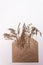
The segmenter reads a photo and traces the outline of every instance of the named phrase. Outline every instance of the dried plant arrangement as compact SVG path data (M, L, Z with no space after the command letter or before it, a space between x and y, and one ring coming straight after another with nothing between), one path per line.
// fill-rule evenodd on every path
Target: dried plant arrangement
M17 29L17 34L16 31L16 30L15 30L11 28L7 29L10 31L10 34L6 33L3 34L5 39L8 40L13 40L12 47L12 62L38 62L38 41L33 38L34 35L36 35L36 37L39 32L40 36L42 36L42 34L36 27L32 26L32 23L31 23L26 26L26 24L24 22L21 35L19 37L20 31L20 27L19 27L21 23L20 22ZM16 37L16 41L15 39Z

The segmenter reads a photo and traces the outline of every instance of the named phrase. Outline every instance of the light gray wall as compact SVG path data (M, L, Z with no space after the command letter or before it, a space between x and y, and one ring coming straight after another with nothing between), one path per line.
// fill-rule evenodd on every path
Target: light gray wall
M12 27L12 28L16 28L19 22L21 22L23 25L24 21L26 24L32 22L34 26L37 26L35 27L39 28L39 29L43 34L43 0L0 0L0 65L43 65L43 37L39 37L39 35L37 38L39 42L39 62L37 63L12 63L12 41L7 41L3 39L3 33L6 32L7 32L7 28Z

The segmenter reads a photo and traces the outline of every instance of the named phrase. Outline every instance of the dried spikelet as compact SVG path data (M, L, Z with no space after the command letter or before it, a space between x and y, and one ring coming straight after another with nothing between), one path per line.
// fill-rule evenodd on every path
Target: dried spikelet
M32 27L32 31L30 32L34 33L32 32L37 32L34 34L38 35L37 34L39 31L41 37L42 35L42 34L36 27Z
M9 39L14 40L12 39L17 38L17 36L12 34L4 33L6 34L3 34L5 39Z
M20 32L20 27L19 27L21 23L20 22L17 29L18 31L18 35Z
M14 34L15 34L15 30L11 28L7 29L10 30L11 33Z
M29 33L30 33L30 28L32 24L33 23L31 23L27 25L26 28L26 32Z
M42 34L39 30L40 36L42 36Z
M24 22L23 27L23 28L21 36L21 46L24 47L25 43L25 36L26 26Z
M6 33L3 34L5 39L10 39L10 34Z

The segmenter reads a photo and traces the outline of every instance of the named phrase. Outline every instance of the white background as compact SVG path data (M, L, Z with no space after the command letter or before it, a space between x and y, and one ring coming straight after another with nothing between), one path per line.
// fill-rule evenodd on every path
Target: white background
M0 0L0 65L43 65L43 38L42 40L43 37L38 36L38 38L37 38L39 42L39 62L37 63L12 63L12 41L8 41L4 40L3 35L4 31L5 33L9 27L16 28L19 22L21 22L23 25L24 21L25 23L29 23L32 22L34 26L36 26L43 34L43 0Z

